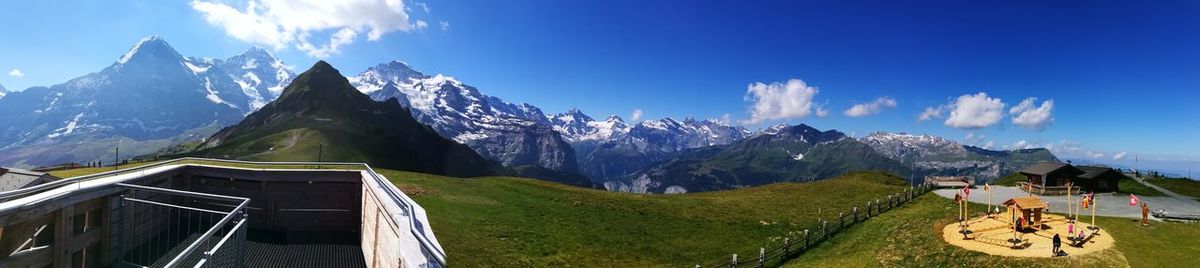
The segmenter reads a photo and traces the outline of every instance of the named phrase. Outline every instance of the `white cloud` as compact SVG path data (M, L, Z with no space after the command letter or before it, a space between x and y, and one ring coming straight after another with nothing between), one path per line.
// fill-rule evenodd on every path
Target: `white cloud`
M930 107L926 107L922 113L918 115L918 122L930 120L936 118L940 118L944 117L945 106Z
M423 29L428 27L428 23L425 21L421 20L417 20L415 24L415 28L419 29Z
M716 122L723 124L732 124L733 122L732 115L728 113L724 113L720 118L715 119Z
M19 78L24 76L25 75L21 70L17 69L12 69L8 74L8 75Z
M446 21L440 21L440 25L442 30L448 30L449 26L450 28L450 23Z
M403 0L354 0L336 1L314 0L264 0L247 2L243 11L224 3L196 0L191 2L192 8L202 13L208 23L223 28L227 35L246 42L269 46L279 50L291 45L313 57L322 58L338 53L340 47L352 43L359 33L365 33L369 41L379 40L386 33L397 31L407 32L421 27L422 21L411 22ZM329 32L328 44L316 45L309 41L310 36Z
M1037 98L1030 97L1025 99L1017 105L1008 110L1012 117L1012 123L1017 126L1040 131L1044 129L1053 122L1052 114L1051 112L1054 104L1053 100L1044 101L1040 106L1035 105Z
M885 108L893 108L897 107L897 103L893 98L887 97L880 97L871 102L867 103L856 104L844 112L845 115L852 117L859 117L876 114Z
M1105 157L1105 153L1084 148L1081 143L1072 141L1063 140L1058 143L1051 142L1044 145L1044 147L1049 150L1055 155L1061 158L1094 158L1096 159ZM1113 154L1114 160L1120 160L1117 158L1124 158L1126 154L1123 152Z
M631 113L630 118L634 121L639 121L641 118L643 114L643 110L641 109L634 109Z
M998 98L990 98L983 91L973 95L969 94L960 96L953 102L949 104L950 113L944 124L955 128L966 129L976 129L990 126L999 122L1003 116L1003 111L1005 104Z
M815 115L818 117L825 117L829 115L829 111L820 106L819 106L815 108Z
M1011 145L1007 146L1007 148L1018 149L1030 149L1035 148L1035 145L1025 140L1019 140Z
M802 118L812 114L815 108L818 117L829 113L813 104L813 97L818 93L818 89L810 86L800 79L790 79L785 83L775 82L768 84L758 82L749 85L744 99L753 103L749 110L751 118L743 122L749 124L760 123L766 120L798 118Z
M982 147L982 148L991 150L995 145L994 141L987 141Z
M965 140L969 141L973 139L971 138L974 138L974 133L972 132L968 132L965 137Z
M420 6L425 13L430 13L431 11L427 3L423 2L414 2L415 5Z

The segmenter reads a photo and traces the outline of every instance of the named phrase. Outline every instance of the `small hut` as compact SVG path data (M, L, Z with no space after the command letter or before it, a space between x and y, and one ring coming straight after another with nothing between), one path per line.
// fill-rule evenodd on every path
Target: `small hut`
M1010 199L1004 202L1004 205L1009 208L1010 211L1016 213L1019 211L1019 215L1028 223L1033 223L1026 226L1040 226L1042 217L1041 213L1046 208L1046 204L1037 197L1035 196L1028 196L1026 197L1018 197Z

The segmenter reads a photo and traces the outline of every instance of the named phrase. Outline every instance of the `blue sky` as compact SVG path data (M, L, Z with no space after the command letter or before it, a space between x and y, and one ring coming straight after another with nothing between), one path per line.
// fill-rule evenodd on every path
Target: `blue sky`
M876 130L939 135L982 146L991 141L993 148L1052 145L1058 155L1136 166L1133 161L1188 161L1167 166L1181 170L1200 167L1200 107L1200 25L1200 2L1176 1L648 1L406 1L405 10L394 14L305 14L303 9L278 11L295 17L260 21L290 25L293 37L303 32L316 48L327 47L342 28L357 32L333 52L299 49L299 42L235 32L255 28L241 24L213 22L214 14L196 6L230 6L233 11L248 13L246 1L110 1L88 0L66 4L35 1L8 3L0 12L0 21L7 26L0 41L0 83L11 90L58 83L106 67L143 36L160 35L184 55L225 58L257 45L272 48L284 61L302 71L320 56L347 74L355 74L372 65L399 58L425 72L448 74L508 101L533 103L551 114L575 107L598 118L614 113L630 120L635 109L643 111L642 120L666 117L729 118L753 129L777 123L806 123L822 129L833 128L861 136ZM1015 124L1011 109L1030 96L1036 109L1052 99L1048 117L1032 127ZM951 110L973 105L951 105L961 96L975 97L981 92L1004 107L952 120ZM895 105L880 105L876 113L856 118L844 113L854 105L884 97L891 98ZM942 107L942 116L920 121L916 118L926 109ZM789 92L785 83L796 78L807 86ZM749 93L753 83L764 83L765 96ZM256 2L258 14L267 13L272 1ZM750 110L760 104L766 109L757 116ZM376 39L368 31L381 28ZM818 106L828 114L818 117ZM16 68L23 76L9 75Z

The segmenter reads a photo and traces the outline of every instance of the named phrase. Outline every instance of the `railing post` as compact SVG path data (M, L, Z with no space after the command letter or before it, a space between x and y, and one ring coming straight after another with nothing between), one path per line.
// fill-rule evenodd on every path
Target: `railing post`
M730 263L730 267L732 268L736 268L738 263L737 254L732 254L732 259Z

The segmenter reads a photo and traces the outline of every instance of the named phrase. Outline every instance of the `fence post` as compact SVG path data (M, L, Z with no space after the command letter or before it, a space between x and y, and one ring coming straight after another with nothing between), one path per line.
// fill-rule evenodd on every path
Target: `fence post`
M844 212L840 212L839 215L839 222L838 227L839 233L841 229L844 228Z
M783 256L785 256L785 257L790 254L790 238L786 237L785 236L784 245L784 252Z
M732 268L736 268L738 263L737 254L732 254L732 260L730 263L730 267Z
M823 241L828 238L827 224L828 222L823 220L822 223L822 230L821 241Z
M760 246L760 251L758 261L758 267L760 268L764 267L765 261L765 248L761 247Z
M804 233L804 243L803 250L807 250L809 246L810 240L809 234L809 230L805 228Z
M858 209L857 207L853 207L854 222L857 223L859 221L858 214Z

